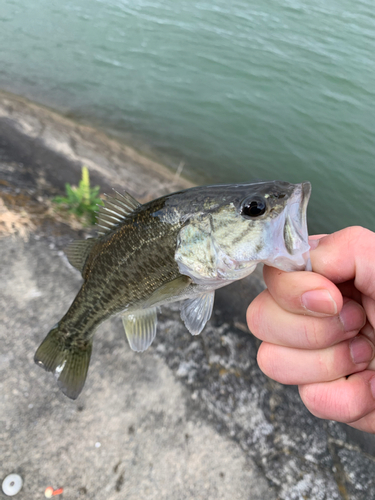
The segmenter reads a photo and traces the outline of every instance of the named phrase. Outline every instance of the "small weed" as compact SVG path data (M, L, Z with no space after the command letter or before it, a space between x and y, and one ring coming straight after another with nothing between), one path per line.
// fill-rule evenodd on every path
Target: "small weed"
M68 211L88 224L95 224L96 220L96 215L97 205L103 205L103 202L99 196L100 187L96 186L92 188L90 186L89 172L87 166L82 166L82 177L79 183L78 187L73 187L67 183L65 185L67 197L59 196L55 197L53 200L56 204L65 206Z

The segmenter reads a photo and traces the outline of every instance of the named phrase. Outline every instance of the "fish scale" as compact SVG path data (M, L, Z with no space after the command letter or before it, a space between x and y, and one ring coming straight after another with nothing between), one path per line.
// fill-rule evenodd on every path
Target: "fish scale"
M137 215L125 224L119 232L109 235L107 240L98 246L96 254L85 270L85 282L77 297L76 307L71 308L61 321L69 332L69 325L77 323L75 315L80 313L82 306L86 312L92 311L91 321L86 328L94 328L113 314L122 311L125 303L128 307L143 298L145 287L150 295L167 280L173 280L179 276L178 266L174 260L175 238L173 232L166 241L165 236L165 231L159 229L155 237L152 227L155 223L152 219L147 221L144 214ZM147 230L128 231L136 225ZM159 255L163 256L161 261L155 257ZM102 287L104 279L106 286ZM117 262L116 267L113 262Z

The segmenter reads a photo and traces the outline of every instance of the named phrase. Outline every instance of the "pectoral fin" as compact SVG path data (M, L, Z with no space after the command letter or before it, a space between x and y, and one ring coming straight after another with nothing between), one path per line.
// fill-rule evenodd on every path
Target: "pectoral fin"
M126 335L131 349L137 352L143 352L149 347L155 338L157 327L157 316L156 307L139 310L122 316L122 319Z
M191 286L192 280L187 276L180 276L174 280L163 285L154 292L145 303L143 307L149 307L153 306L157 304L159 305L173 301L170 299L178 300L179 296L183 295L186 290Z
M184 322L186 327L192 335L198 335L203 329L210 318L212 313L215 292L211 292L209 293L203 294L193 299L189 299L184 302L181 309L181 317Z

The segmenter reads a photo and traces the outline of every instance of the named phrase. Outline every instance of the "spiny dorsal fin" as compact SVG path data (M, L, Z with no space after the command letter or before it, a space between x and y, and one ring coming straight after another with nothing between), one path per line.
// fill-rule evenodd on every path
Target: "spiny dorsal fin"
M114 194L112 196L106 195L106 199L104 201L104 206L99 207L97 225L99 234L102 235L119 226L123 222L125 218L141 205L139 202L128 193L121 194L114 190Z
M74 241L68 245L69 246L65 249L65 253L71 265L77 269L82 273L88 256L93 248L97 242L97 238L90 238L86 240L80 240Z

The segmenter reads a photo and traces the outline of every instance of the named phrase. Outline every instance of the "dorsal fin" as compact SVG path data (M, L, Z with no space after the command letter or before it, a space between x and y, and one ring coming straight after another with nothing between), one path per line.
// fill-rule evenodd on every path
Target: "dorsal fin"
M71 265L77 269L82 273L87 259L93 247L97 242L97 238L90 238L86 240L80 240L74 241L68 245L69 246L65 249L65 253Z
M119 226L123 222L125 218L141 205L141 204L126 191L123 195L114 190L114 194L112 196L106 195L106 199L104 201L104 206L100 206L97 216L98 235L102 235Z

